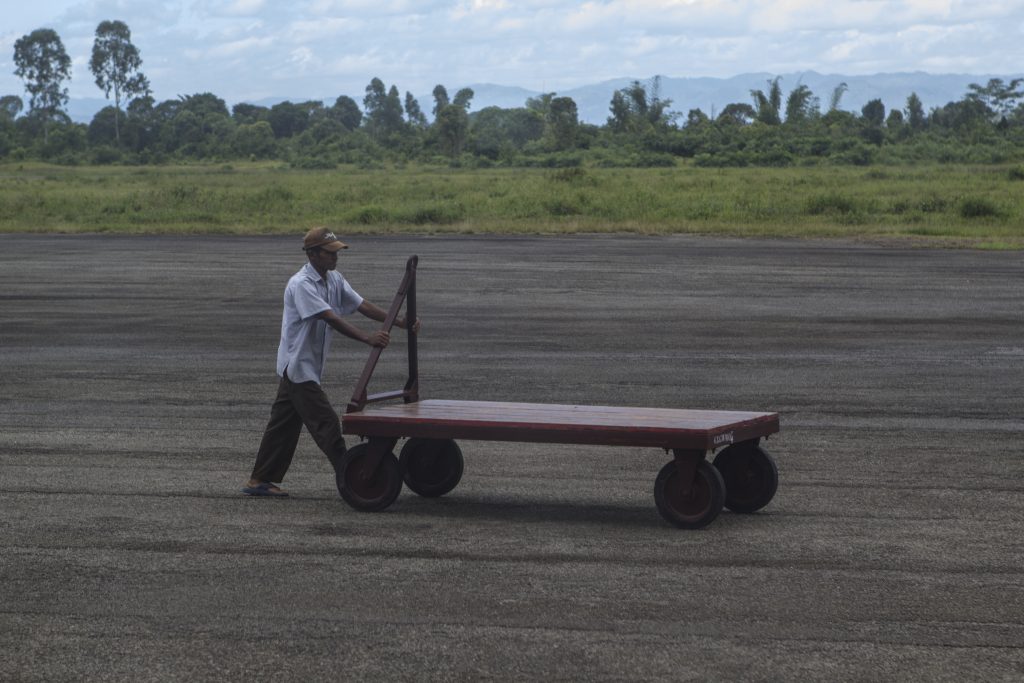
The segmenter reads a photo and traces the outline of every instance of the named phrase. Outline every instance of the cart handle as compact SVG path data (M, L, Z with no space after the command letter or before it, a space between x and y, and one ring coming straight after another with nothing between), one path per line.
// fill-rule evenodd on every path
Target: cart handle
M406 316L408 341L408 379L403 389L375 394L367 396L367 387L381 354L384 349L380 347L373 347L358 381L345 413L359 412L369 403L400 398L406 403L418 402L418 358L416 341L417 335L413 329L413 324L417 318L416 313L415 281L418 256L414 255L408 259L404 276L383 323L383 330L390 333L403 303L406 303L407 312Z

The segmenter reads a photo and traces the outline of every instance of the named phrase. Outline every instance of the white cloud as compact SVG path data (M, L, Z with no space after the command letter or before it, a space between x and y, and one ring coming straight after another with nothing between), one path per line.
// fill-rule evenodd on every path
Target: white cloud
M228 4L224 9L224 14L248 16L256 14L262 10L266 4L264 0L235 0Z
M273 45L275 41L273 37L249 37L243 39L215 45L207 50L203 57L209 58L234 57L244 53L265 49Z
M358 19L338 18L323 18L315 20L303 20L291 22L286 29L288 38L293 41L310 42L327 38L339 38L348 34L365 28L366 24Z
M301 71L314 62L314 56L312 50L309 48L304 46L293 49L289 55L289 63L296 67Z
M24 92L13 73L10 56L15 38L46 24L58 30L76 64L70 88L73 97L100 96L85 66L97 22L118 17L129 25L158 99L208 89L229 100L244 93L271 92L294 97L361 92L374 75L405 90L424 94L440 81L452 87L473 82L492 82L550 91L619 76L728 76L751 71L781 72L808 69L855 74L877 71L950 70L958 72L1012 74L1024 69L1024 0L981 2L972 0L402 0L149 0L42 0L5 7L0 43L0 94Z
M345 75L362 76L368 74L381 66L381 60L375 50L367 53L347 55L330 61L326 66L327 72L332 75ZM367 84L372 76L367 75L365 79Z

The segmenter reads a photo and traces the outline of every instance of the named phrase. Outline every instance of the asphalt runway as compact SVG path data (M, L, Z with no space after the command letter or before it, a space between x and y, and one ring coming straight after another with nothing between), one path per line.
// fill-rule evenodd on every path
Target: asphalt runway
M654 477L668 458L662 451L464 441L466 473L459 487L441 500L422 499L407 491L385 513L358 513L339 500L329 464L305 434L287 480L288 500L249 499L241 495L276 387L274 368L284 282L303 262L299 238L0 235L0 582L0 680L851 680L994 681L1024 679L1024 266L1021 254L896 248L851 243L636 237L520 238L353 238L338 267L366 298L387 307L409 255L419 254L421 396L439 398L718 409L780 412L782 431L765 443L781 469L778 495L760 514L723 514L705 531L679 531L662 521L652 502ZM369 349L337 337L324 385L338 408L344 407ZM401 387L406 344L399 336L384 356L370 391Z

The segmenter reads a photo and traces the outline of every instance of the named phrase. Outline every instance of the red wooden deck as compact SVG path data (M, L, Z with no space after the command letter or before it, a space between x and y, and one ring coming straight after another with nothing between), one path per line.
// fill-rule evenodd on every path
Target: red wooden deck
M406 404L378 405L342 415L343 433L369 437L409 437L630 446L648 446L669 449L709 450L779 432L778 414L774 413L643 408L472 401L424 400Z

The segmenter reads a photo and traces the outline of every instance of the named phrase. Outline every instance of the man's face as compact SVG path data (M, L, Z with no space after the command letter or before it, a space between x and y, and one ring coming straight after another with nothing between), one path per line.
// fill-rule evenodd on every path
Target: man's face
M322 249L313 249L308 252L310 263L319 271L327 271L334 270L337 264L338 258L337 252L333 252Z

